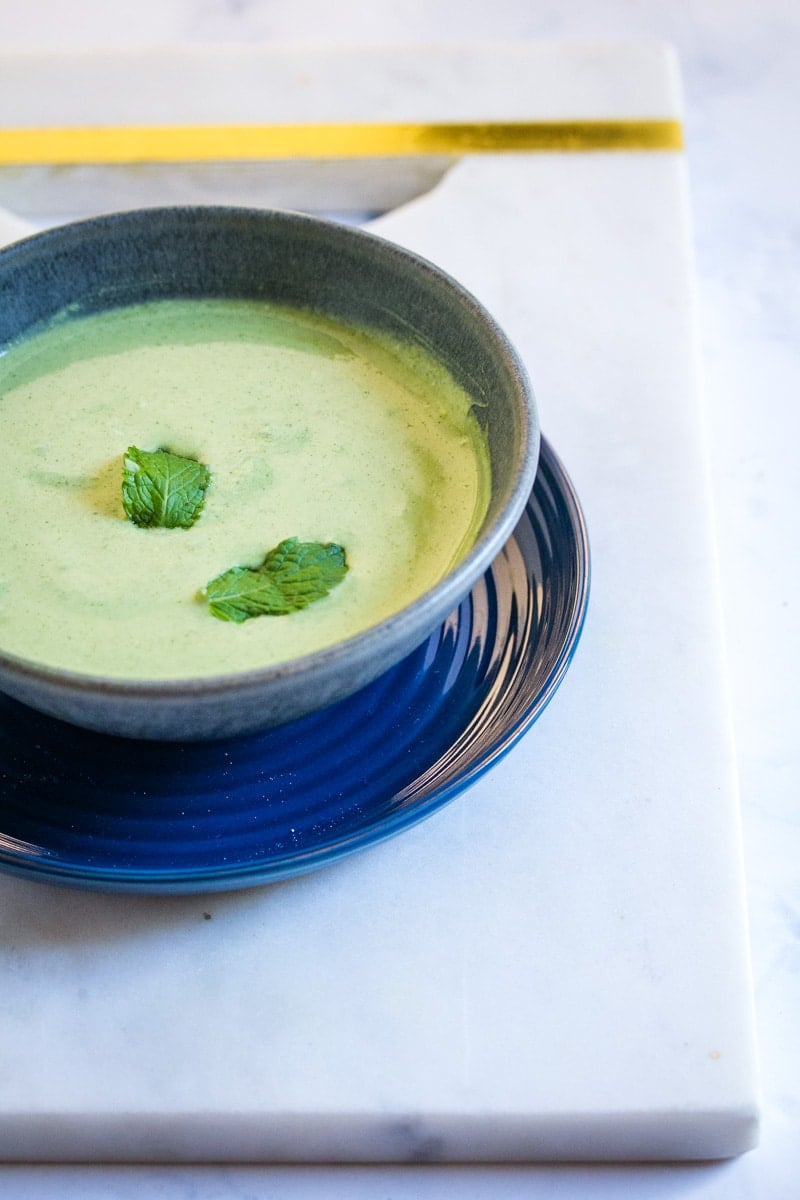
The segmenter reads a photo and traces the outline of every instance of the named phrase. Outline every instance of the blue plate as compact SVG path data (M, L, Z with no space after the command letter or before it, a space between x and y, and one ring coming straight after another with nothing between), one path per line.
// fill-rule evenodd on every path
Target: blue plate
M214 891L262 884L315 869L410 827L455 797L494 764L539 716L564 676L582 629L588 596L589 562L585 525L573 487L552 449L544 442L535 485L524 515L508 544L464 602L418 650L359 693L324 710L271 731L224 742L182 744L132 741L88 732L37 713L8 698L0 696L0 868L43 881L114 891L165 893Z

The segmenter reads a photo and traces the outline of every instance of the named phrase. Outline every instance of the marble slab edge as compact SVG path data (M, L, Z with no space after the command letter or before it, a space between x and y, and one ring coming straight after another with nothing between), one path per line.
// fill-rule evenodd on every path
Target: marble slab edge
M713 1160L732 1158L754 1147L757 1139L757 1112L744 1107L739 1113L685 1110L670 1112L594 1112L539 1115L497 1114L484 1116L459 1114L321 1114L197 1113L152 1115L87 1113L18 1115L0 1121L0 1161L152 1163L430 1163L555 1162Z

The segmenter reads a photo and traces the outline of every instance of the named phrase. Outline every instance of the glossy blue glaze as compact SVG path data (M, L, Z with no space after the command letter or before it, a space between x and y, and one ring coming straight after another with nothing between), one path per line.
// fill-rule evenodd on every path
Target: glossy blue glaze
M352 697L278 729L222 742L188 743L134 741L81 730L38 713L8 698L0 698L0 867L45 881L130 892L198 892L256 885L314 869L407 828L455 797L503 755L540 714L560 682L578 643L588 599L589 563L585 525L572 485L546 442L533 492L512 538L464 602L420 648Z

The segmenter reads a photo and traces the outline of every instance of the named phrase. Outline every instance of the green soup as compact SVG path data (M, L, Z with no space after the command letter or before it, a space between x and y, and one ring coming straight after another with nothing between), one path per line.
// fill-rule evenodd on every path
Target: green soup
M58 322L0 354L0 649L40 663L81 672L142 680L218 674L279 663L355 634L405 606L437 582L471 545L487 508L490 477L488 453L469 398L439 364L418 349L405 348L315 315L243 301L164 301ZM233 624L213 618L200 593L206 583L232 566L258 566L269 550L288 537L343 545L350 570L330 595L299 612ZM162 447L207 464L212 476L202 515L190 529L138 528L124 516L121 493L123 455L130 444L149 451Z

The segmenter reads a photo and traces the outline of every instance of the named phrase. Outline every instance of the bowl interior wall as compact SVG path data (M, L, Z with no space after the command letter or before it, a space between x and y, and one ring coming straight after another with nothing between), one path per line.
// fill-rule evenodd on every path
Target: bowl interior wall
M0 275L0 342L13 340L65 310L78 315L157 299L223 297L270 301L313 309L354 324L420 343L439 359L473 399L476 418L486 431L493 474L492 496L485 526L501 511L516 480L522 424L519 402L521 383L497 333L469 296L432 269L374 237L353 237L352 230L290 214L207 208L117 214L54 231L6 252Z

